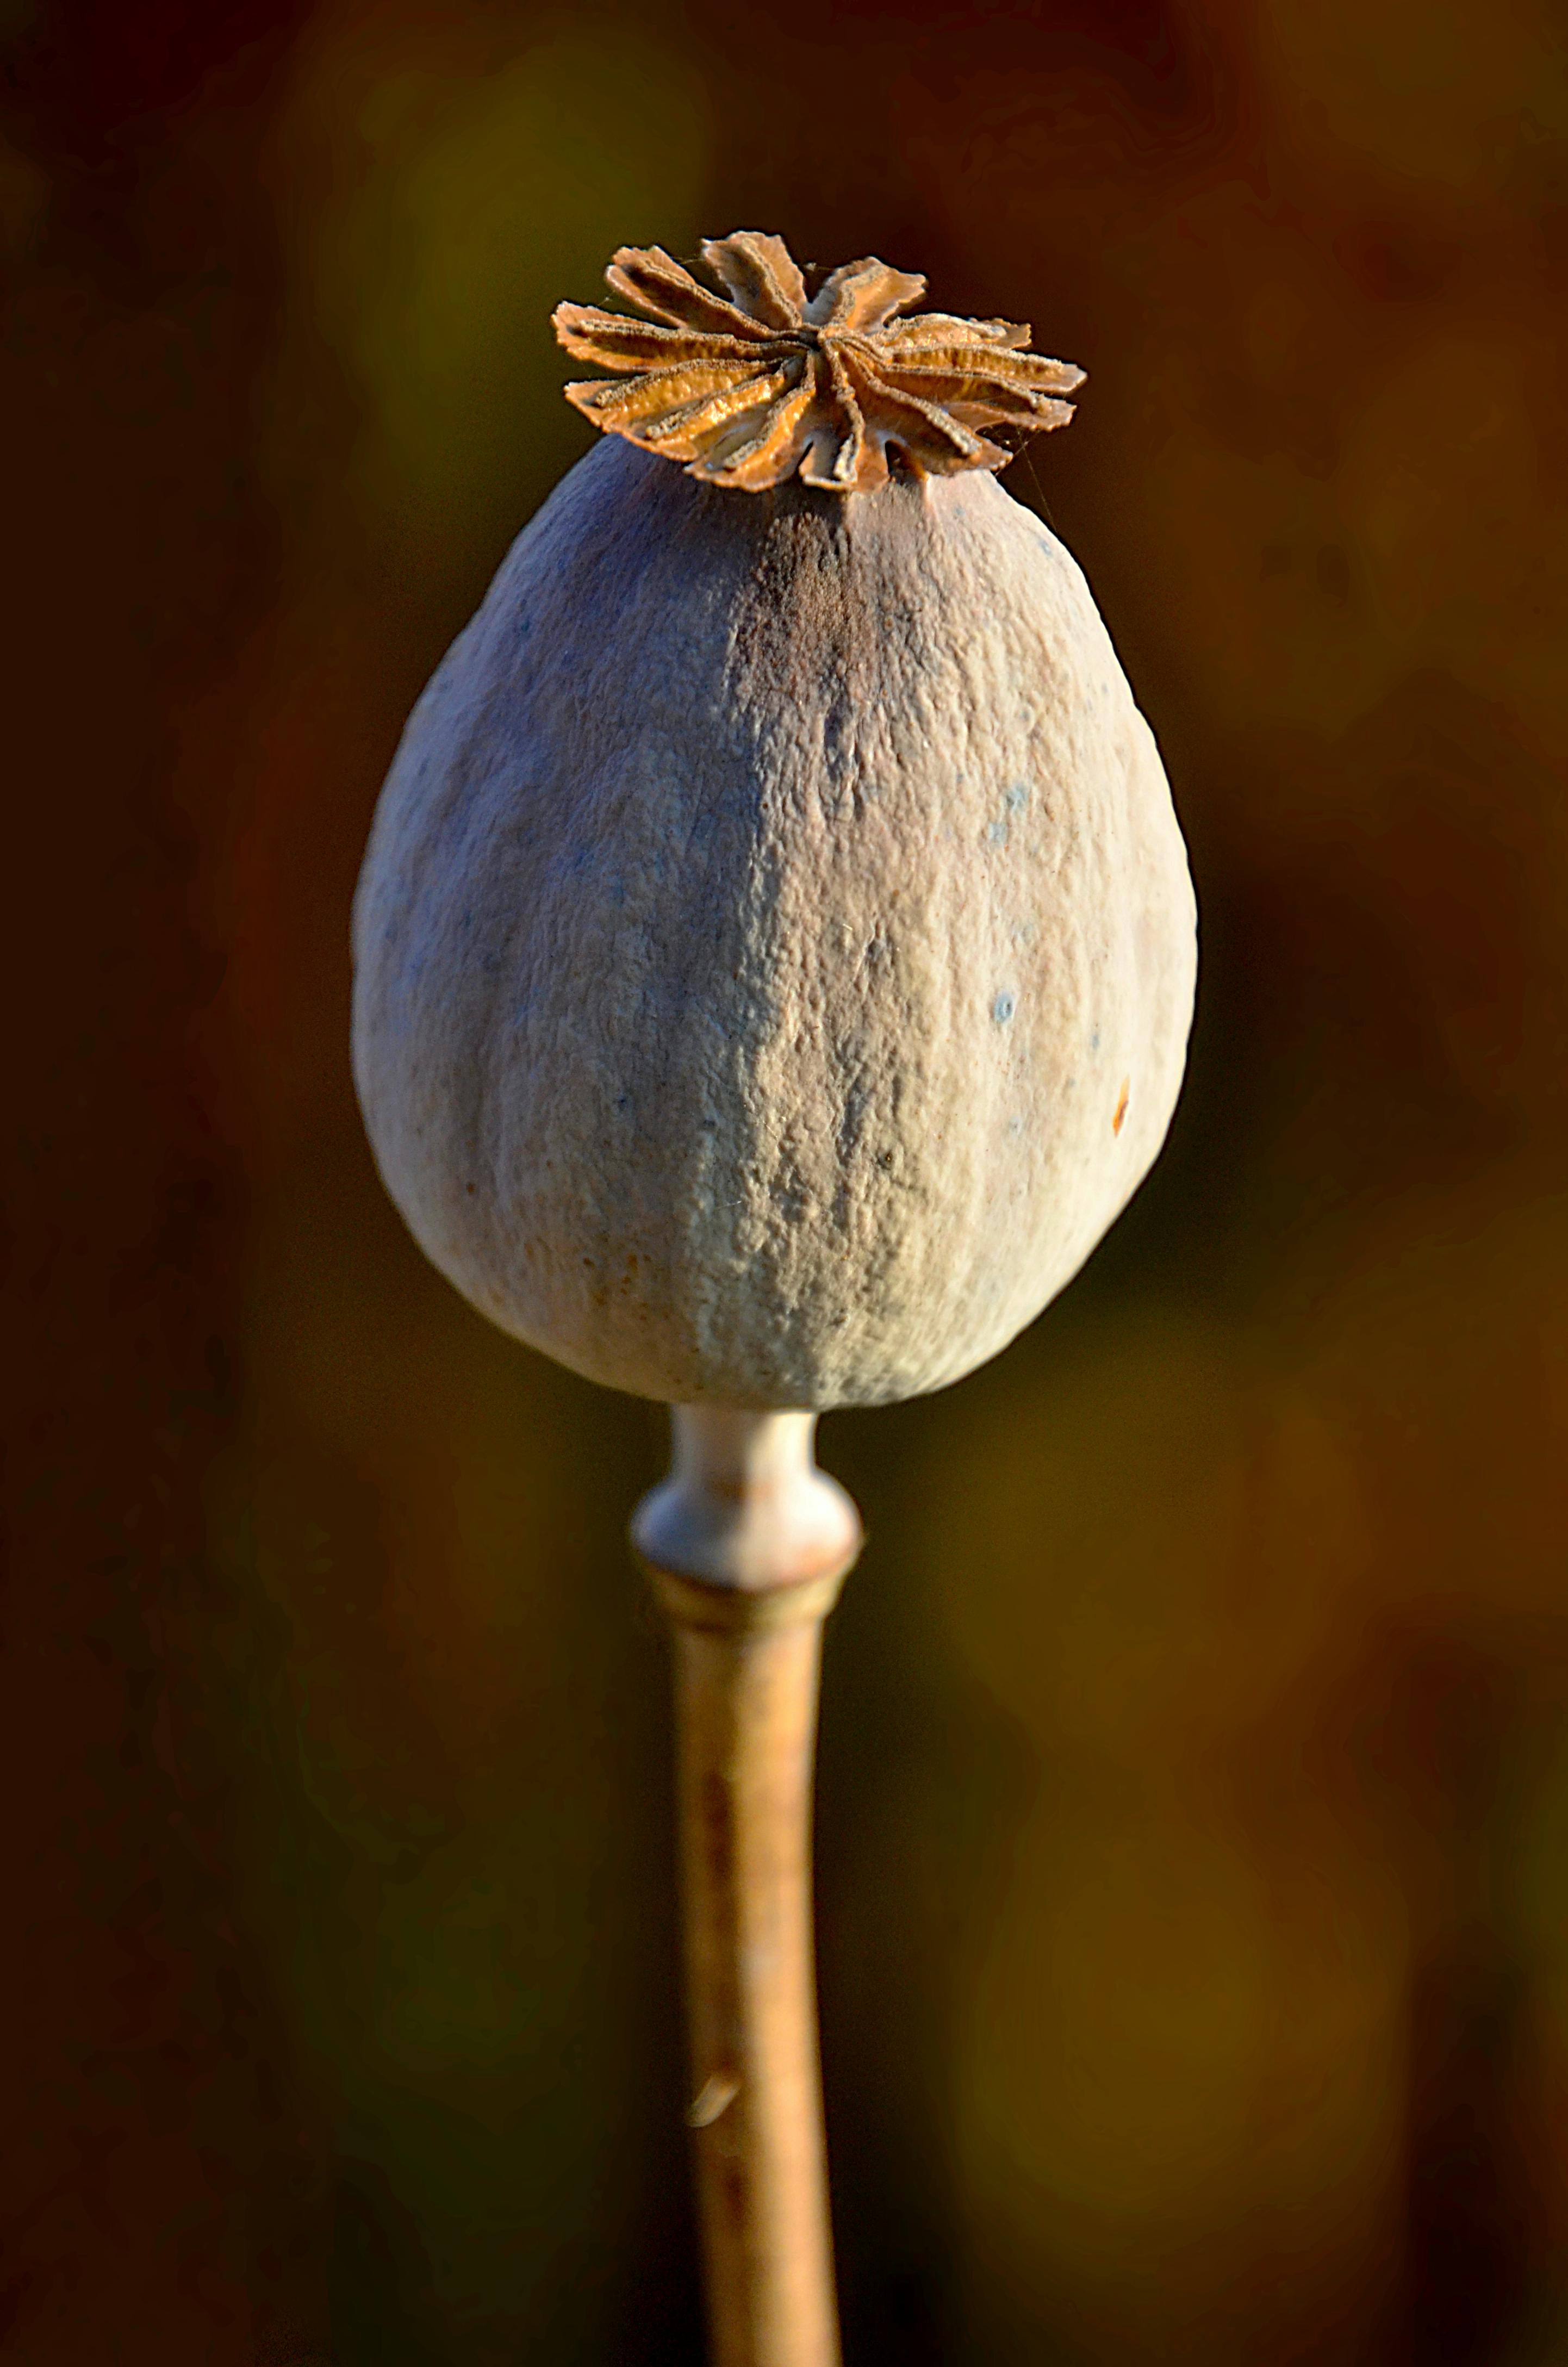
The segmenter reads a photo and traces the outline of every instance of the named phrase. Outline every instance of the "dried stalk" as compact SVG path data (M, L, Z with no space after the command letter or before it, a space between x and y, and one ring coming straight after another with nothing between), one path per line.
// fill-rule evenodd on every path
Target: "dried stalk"
M811 1806L821 1626L861 1544L853 1505L811 1462L812 1417L676 1409L676 1473L639 1508L633 1540L673 1630L679 1763L679 1823L693 2099L690 2112L714 2367L836 2367L840 2357L829 2227L816 2011L811 1891Z

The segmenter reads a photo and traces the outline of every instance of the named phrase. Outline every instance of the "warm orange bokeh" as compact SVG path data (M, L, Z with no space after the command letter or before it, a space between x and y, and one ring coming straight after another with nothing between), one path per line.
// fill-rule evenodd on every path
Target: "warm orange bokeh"
M1568 2324L1568 40L1543 0L1062 0L1060 6L844 6L807 24L741 9L537 11L492 0L0 0L4 365L16 1265L10 1470L8 2056L0 2350L19 2367L408 2367L692 2359L699 2337L682 2158L663 1650L623 1557L623 1518L661 1456L658 1413L595 1392L489 1331L423 1263L378 1191L346 1070L348 902L374 797L408 707L522 521L584 445L547 319L558 297L593 299L611 248L759 225L827 264L869 251L927 271L942 309L1032 320L1039 346L1089 367L1077 420L1010 472L1082 559L1168 756L1202 902L1204 976L1189 1089L1156 1175L1067 1297L997 1365L937 1400L828 1423L822 1451L863 1499L874 1541L830 1631L820 1829L824 2029L852 2358L1105 2367L1559 2367Z

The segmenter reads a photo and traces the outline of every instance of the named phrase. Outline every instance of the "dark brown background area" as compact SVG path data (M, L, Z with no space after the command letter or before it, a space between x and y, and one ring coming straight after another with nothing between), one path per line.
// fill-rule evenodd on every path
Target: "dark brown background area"
M820 1836L825 2041L848 2334L855 2361L1077 2367L1556 2367L1568 2354L1568 924L1564 296L1568 289L1568 26L1529 0L1077 0L1060 6L537 11L473 0L0 0L3 795L8 1222L2 2355L20 2367L428 2367L692 2360L698 2339L682 2156L662 1645L623 1558L622 1521L663 1451L656 1410L598 1394L488 1331L421 1262L374 1180L347 1077L347 907L375 793L411 700L529 511L582 447L546 319L557 297L592 298L613 245L767 227L824 264L870 250L927 271L941 308L1011 315L1091 372L1077 421L1009 472L1083 560L1168 757L1202 901L1203 982L1189 1086L1162 1165L1081 1280L998 1365L934 1401L826 1424L822 1453L861 1495L874 1539L829 1636Z

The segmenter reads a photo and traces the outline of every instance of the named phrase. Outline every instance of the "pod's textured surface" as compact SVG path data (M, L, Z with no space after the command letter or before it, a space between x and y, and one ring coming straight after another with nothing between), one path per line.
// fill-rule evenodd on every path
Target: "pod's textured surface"
M355 1076L380 1172L421 1245L462 1292L501 1325L597 1381L669 1401L807 1408L892 1400L948 1383L1002 1348L1071 1277L1147 1171L1168 1129L1183 1068L1196 974L1194 899L1162 767L1077 566L1041 523L984 473L893 485L871 496L715 492L620 440L605 439L570 471L521 537L412 714L380 801L355 907Z

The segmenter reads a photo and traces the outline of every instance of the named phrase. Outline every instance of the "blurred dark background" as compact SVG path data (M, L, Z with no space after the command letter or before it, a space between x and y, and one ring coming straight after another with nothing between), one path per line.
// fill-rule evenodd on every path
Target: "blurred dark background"
M375 795L409 705L524 519L584 444L546 319L558 296L592 300L612 246L764 227L825 265L869 250L928 272L936 306L1019 318L1091 373L1077 422L1009 472L1082 559L1167 755L1199 879L1205 962L1190 1082L1165 1160L1088 1272L998 1365L934 1401L825 1424L822 1455L861 1496L874 1540L829 1632L820 1820L823 2012L846 2322L858 2367L1556 2367L1568 2359L1568 728L1567 19L1534 0L1059 0L1059 5L539 10L474 0L0 0L3 826L10 1227L0 2354L18 2367L437 2367L692 2361L700 2342L684 2175L663 1643L623 1557L622 1522L664 1452L658 1410L597 1393L489 1331L420 1260L372 1174L347 1076L347 907Z

